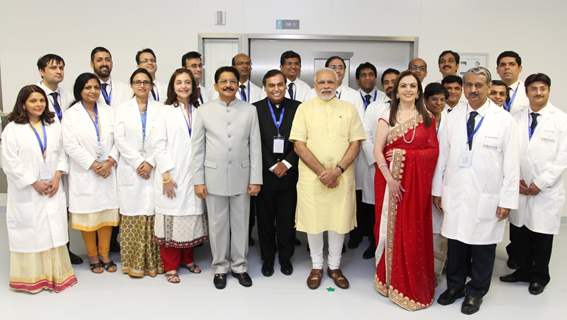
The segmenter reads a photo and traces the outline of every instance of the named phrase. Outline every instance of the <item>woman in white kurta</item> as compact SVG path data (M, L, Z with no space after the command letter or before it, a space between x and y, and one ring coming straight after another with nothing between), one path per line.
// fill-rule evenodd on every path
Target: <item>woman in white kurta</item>
M146 274L153 277L158 273L164 273L159 253L159 246L153 241L154 231L155 184L154 180L155 164L153 152L149 142L156 132L155 127L158 120L158 112L161 107L159 103L148 99L152 84L152 79L150 73L142 67L133 72L130 81L134 96L131 100L118 106L115 115L115 143L120 155L117 168L117 176L119 203L121 219L120 238L122 271L132 277L142 277Z
M100 273L104 271L113 272L117 270L116 264L109 258L110 239L113 226L117 226L119 222L115 167L118 153L114 143L114 114L111 108L104 104L96 104L100 94L100 84L98 78L93 73L83 73L77 77L74 86L74 95L76 102L66 111L62 122L64 147L69 159L69 211L71 215L71 228L81 231L87 250L91 271L95 273Z
M162 121L158 124L157 137L155 144L155 154L156 168L161 176L155 179L157 196L156 201L155 234L156 241L160 246L160 253L168 281L177 284L180 280L177 274L177 268L181 265L185 266L191 273L200 273L201 269L193 262L193 248L207 239L207 234L203 200L196 197L193 186L193 174L191 170L191 134L194 111L194 104L197 100L196 84L192 75L188 69L182 68L174 72L169 83L166 104L161 111Z
M61 176L67 172L67 161L62 145L61 128L59 122L54 120L54 113L48 110L46 94L39 86L32 85L21 88L14 109L8 118L9 122L2 134L2 161L8 184L6 216L10 251L10 287L15 290L32 293L36 293L45 289L57 292L77 283L70 261L66 246L68 241L65 191L60 185Z

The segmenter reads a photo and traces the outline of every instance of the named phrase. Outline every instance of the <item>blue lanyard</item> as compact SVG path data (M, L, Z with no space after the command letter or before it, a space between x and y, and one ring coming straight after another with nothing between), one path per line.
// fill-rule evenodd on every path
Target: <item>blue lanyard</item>
M142 138L144 142L146 137L146 132L147 114L147 108L146 106L146 111L142 112L140 112L141 123L142 127Z
M279 134L279 130L282 124L285 112L285 107L282 105L281 107L282 109L278 120L276 120L275 112L274 111L274 107L268 98L268 103L272 118L274 124Z
M365 98L362 94L362 92L359 92L365 108L366 109L370 103L367 103ZM375 90L373 98L372 97L372 102L376 101L377 95L377 90Z
M248 102L252 101L250 99L250 80L248 81L247 90L247 95L245 100L243 96L242 98L242 90L239 90L239 94L241 95L241 100L246 101L244 102Z
M41 152L44 159L46 158L47 140L46 130L44 122L42 121L43 141L41 139L37 131L34 126L30 123L30 125L35 135L37 140L40 147Z
M467 144L470 146L472 146L472 142L475 135L481 126L484 120L484 116L482 116L480 121L478 122L473 131L470 135L468 133L467 136Z
M515 99L519 86L520 83L519 82L514 91L514 93L511 98L510 98L508 102L506 102L505 101L504 108L506 111L510 111L513 103Z
M86 109L86 107L85 106L85 111L87 111L87 116L88 114L89 118L93 124L94 125L97 137L97 142L101 142L100 132L99 121L98 108L96 103L95 102L94 109L95 115L95 119L93 120L90 116L90 115Z
M186 113L184 109L181 110L183 114L183 118L186 124L188 130L189 136L191 139L192 131L191 123L192 121L192 105L189 105L188 110L188 115L186 118L185 113ZM185 108L182 104L181 108Z

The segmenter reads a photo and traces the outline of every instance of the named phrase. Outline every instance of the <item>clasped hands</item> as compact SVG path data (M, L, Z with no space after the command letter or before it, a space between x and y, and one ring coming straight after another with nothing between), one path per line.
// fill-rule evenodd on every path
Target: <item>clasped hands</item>
M146 180L148 180L150 177L151 172L153 168L153 166L147 162L145 161L141 163L136 170L136 173L141 177Z
M321 183L323 183L326 187L331 188L335 188L339 185L339 181L338 179L342 172L338 167L333 167L335 168L327 169L323 170L318 176L319 179Z
M41 196L45 195L51 198L52 197L56 194L59 188L60 182L61 174L62 173L58 172L53 176L53 178L49 180L39 180L33 183L32 186Z
M530 195L533 196L539 194L539 193L541 190L532 182L528 187L524 180L520 180L520 184L519 189L520 194L528 196Z
M89 169L93 171L98 175L104 178L106 178L110 175L112 168L116 162L111 158L109 157L108 159L101 162L97 160L95 160L92 164Z

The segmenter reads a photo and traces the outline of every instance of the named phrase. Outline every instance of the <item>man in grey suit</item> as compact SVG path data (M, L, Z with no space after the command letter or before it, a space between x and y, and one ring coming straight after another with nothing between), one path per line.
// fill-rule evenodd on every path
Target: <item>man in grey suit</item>
M257 115L255 107L236 98L239 79L239 72L233 67L221 67L215 73L215 86L220 98L204 104L195 111L192 139L194 181L196 196L206 200L208 215L209 235L213 259L212 264L215 273L213 281L216 289L223 289L226 285L226 276L229 270L242 286L249 287L253 283L247 271L248 232L250 196L255 196L259 193L262 182L262 170L261 141Z

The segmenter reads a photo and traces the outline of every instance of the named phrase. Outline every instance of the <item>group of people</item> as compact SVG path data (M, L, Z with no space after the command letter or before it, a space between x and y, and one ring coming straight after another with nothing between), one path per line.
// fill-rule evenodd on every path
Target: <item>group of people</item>
M541 294L550 280L549 271L553 235L558 233L564 197L561 175L567 166L566 114L549 103L551 79L540 72L521 80L522 58L514 51L505 51L497 57L497 72L502 80L495 80L485 67L474 67L459 77L459 54L449 50L442 52L437 63L443 79L423 87L428 65L422 58L411 59L405 72L386 68L378 79L378 69L368 61L357 66L355 75L360 89L350 88L345 80L347 63L339 56L328 57L324 67L315 72L313 89L301 79L301 55L289 50L280 56L280 68L267 71L260 87L251 82L252 59L244 53L233 56L232 65L219 68L214 75L214 91L201 86L203 66L199 52L186 53L165 87L156 80L156 54L149 48L136 53L137 68L132 74L128 86L111 78L112 58L110 51L100 46L91 51L92 72L79 75L74 84L72 98L60 87L66 65L61 57L49 53L38 60L41 83L22 87L2 137L2 165L8 179L7 220L11 259L10 288L33 293L46 289L58 292L76 283L68 251L68 223L83 236L92 273L115 272L119 267L109 258L113 228L118 227L122 271L132 277L154 276L164 272L169 283L180 283L178 268L183 267L196 274L203 270L193 261L193 248L209 240L212 255L213 283L218 290L226 287L228 272L243 286L252 286L247 264L251 220L256 216L264 277L273 276L276 254L282 274L291 275L296 231L306 232L312 267L305 284L311 289L319 288L324 272L324 232L328 241L327 274L340 289L351 286L340 268L345 245L352 250L368 237L363 259L376 258L375 286L378 292L409 311L431 306L442 273L446 272L447 288L436 301L443 306L465 297L460 310L467 315L478 311L491 282L496 244L502 241L507 219L511 222L508 266L516 271L499 279L505 282L529 281L529 293Z

